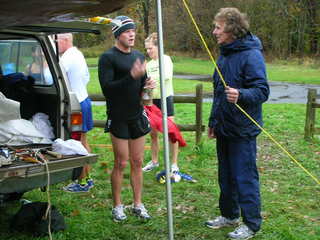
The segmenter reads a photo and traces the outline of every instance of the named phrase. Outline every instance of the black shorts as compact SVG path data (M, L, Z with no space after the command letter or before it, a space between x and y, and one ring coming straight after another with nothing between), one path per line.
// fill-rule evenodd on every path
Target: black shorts
M173 96L169 96L166 98L167 112L167 116L174 116L174 109ZM160 110L162 109L161 106L161 99L153 99L153 104L155 104Z
M109 132L113 135L118 138L125 139L136 139L140 137L145 135L151 131L149 120L144 110L143 113L138 119L132 120L123 121L115 120L108 119L106 124L105 131L105 132Z

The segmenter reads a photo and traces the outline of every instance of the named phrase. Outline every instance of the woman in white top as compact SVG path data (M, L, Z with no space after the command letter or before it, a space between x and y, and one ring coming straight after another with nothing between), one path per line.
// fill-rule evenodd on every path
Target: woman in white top
M30 76L34 78L35 82L35 84L46 85L52 85L53 83L53 79L47 62L43 52L40 46L41 45L37 45L32 47L32 59L33 59L32 63L31 63L27 65L25 73Z
M160 81L159 61L158 56L158 40L157 33L152 33L145 41L145 47L148 55L151 59L147 64L147 76L157 81L157 86L152 92L153 102L160 110L161 108ZM173 65L170 57L164 54L164 76L165 80L164 82L166 102L167 102L167 114L169 119L174 120L173 88ZM158 134L157 130L153 129L150 134L152 142L151 141L152 159L143 169L143 171L148 172L159 166L158 158L159 152L159 145ZM177 163L178 154L179 150L179 146L178 141L174 143L170 142L172 161L171 172L179 171Z

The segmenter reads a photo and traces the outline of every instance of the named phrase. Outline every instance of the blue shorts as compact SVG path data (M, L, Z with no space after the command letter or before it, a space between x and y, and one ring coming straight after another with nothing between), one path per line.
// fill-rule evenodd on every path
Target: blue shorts
M82 132L86 132L85 133L89 131L93 128L93 120L92 113L91 100L90 98L86 98L85 100L80 103L81 107L82 117Z

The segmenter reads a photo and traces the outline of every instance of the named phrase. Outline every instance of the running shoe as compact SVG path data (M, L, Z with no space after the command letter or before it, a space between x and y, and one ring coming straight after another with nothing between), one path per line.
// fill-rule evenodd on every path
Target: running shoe
M228 237L231 239L237 239L244 240L249 239L253 237L254 237L255 233L246 225L245 224L241 224L240 226L236 228L233 232L228 233Z
M72 183L68 185L69 186L63 187L63 189L64 191L74 193L78 193L89 192L90 189L87 183L87 185L82 185L78 183Z
M154 161L149 161L151 162L148 162L146 166L141 169L145 172L153 171L152 170L154 169L158 167L159 167L159 163L158 162L156 163L152 162Z
M225 227L236 226L238 226L240 222L240 220L239 218L231 219L226 218L222 216L219 216L215 218L216 219L206 221L205 224L208 227L213 229L217 229Z
M138 206L134 206L132 210L135 215L145 220L149 220L151 217L148 213L148 212L144 206L143 204L139 204Z
M124 212L124 205L119 205L115 207L112 210L112 216L114 221L116 222L120 222L126 220L127 218L126 214Z

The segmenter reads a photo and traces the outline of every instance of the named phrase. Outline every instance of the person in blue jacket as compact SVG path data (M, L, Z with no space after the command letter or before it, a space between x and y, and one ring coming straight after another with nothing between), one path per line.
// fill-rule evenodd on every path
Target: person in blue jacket
M266 77L266 70L264 58L262 54L262 45L259 39L250 33L248 21L246 15L235 8L221 8L215 17L213 34L216 38L220 48L220 56L217 65L227 86L225 88L217 69L213 73L214 89L214 99L208 125L208 138L216 138L216 145L218 161L218 177L220 190L219 205L221 216L206 222L205 225L214 229L230 226L237 226L234 231L227 234L230 239L247 239L253 237L260 228L262 220L261 213L261 205L259 185L259 177L256 164L256 138L261 131L253 122L238 109L237 104L243 109L261 126L262 122L262 105L269 97L269 87ZM240 225L240 214L244 222Z

